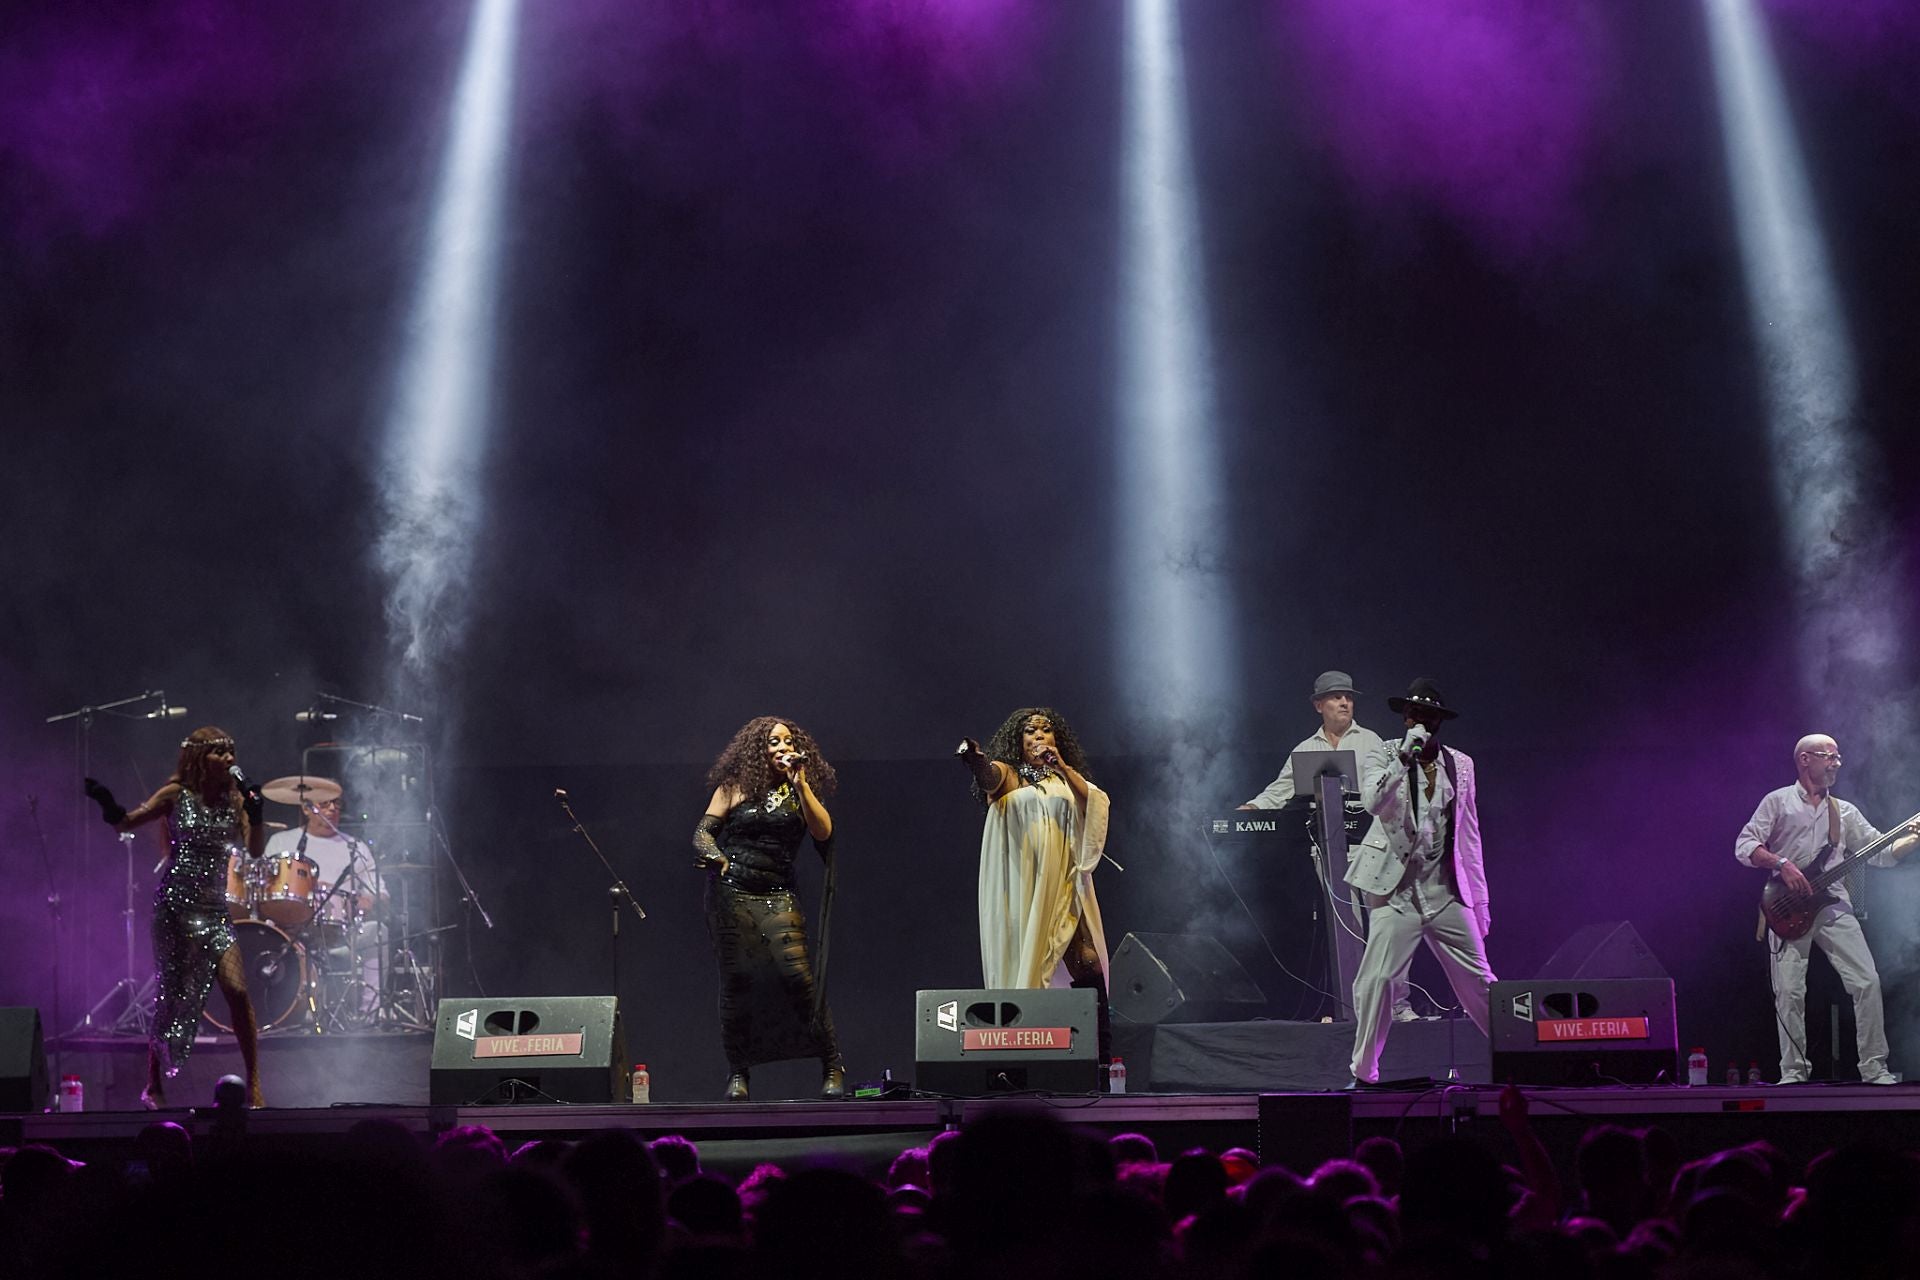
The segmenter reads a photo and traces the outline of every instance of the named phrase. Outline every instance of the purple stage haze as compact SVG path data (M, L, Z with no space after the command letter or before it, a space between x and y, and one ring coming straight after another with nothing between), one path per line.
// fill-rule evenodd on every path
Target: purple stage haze
M1359 190L1372 199L1392 201L1411 196L1432 200L1496 250L1528 253L1576 239L1582 223L1577 200L1584 171L1594 149L1605 87L1614 74L1614 47L1590 4L1505 0L1300 0L1275 6L1275 27L1291 74L1302 76L1301 97L1310 119Z
M798 134L839 134L879 158L906 163L945 153L965 131L968 106L992 103L1033 72L1033 49L1049 24L1049 7L1020 0L974 0L960 4L930 0L818 0L769 7L746 0L719 0L695 6L636 6L616 0L590 0L561 9L535 11L524 34L547 67L563 67L572 92L593 91L618 127L655 145L675 149L689 145L677 100L724 91L734 127L769 150L786 149Z
M256 127L263 112L289 87L302 43L297 23L274 17L278 11L228 0L185 0L160 6L92 6L61 10L60 19L0 39L0 172L12 171L3 210L23 245L32 247L65 233L98 236L136 217L183 176L251 155L264 141Z

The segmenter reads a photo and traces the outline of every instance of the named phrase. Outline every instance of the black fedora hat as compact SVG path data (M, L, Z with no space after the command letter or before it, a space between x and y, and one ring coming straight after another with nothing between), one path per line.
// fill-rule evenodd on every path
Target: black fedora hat
M1458 712L1447 705L1443 696L1434 681L1427 677L1420 677L1412 681L1405 697L1389 697L1386 702L1394 712L1403 714L1412 706L1433 712L1443 719L1457 718Z

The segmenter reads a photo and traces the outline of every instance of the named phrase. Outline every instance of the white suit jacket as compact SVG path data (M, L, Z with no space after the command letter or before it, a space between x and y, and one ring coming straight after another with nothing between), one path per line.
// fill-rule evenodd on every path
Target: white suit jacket
M1398 760L1395 743L1384 743L1370 757L1363 771L1362 800L1377 820L1351 856L1345 882L1368 893L1386 897L1402 882L1414 845L1414 818L1409 787L1409 768ZM1490 925L1489 902L1477 808L1477 788L1474 763L1465 753L1443 745L1441 751L1453 765L1454 794L1448 828L1452 845L1453 877L1460 903L1476 916L1484 932Z

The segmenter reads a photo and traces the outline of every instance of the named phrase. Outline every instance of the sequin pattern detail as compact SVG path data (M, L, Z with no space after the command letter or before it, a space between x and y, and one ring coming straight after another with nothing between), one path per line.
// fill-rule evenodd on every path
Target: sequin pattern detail
M170 858L155 895L152 927L157 989L151 1041L167 1077L175 1076L191 1052L197 1027L221 958L234 941L224 898L229 855L242 848L241 811L234 804L209 805L189 790L181 791L166 817Z

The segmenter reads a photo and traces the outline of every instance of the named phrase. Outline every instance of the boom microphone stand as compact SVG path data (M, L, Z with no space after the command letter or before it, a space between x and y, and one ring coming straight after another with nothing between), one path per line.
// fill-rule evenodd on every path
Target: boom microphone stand
M554 795L573 827L606 870L612 880L608 890L612 911L611 924L613 993L617 1000L620 990L620 974L619 949L622 908L630 908L641 922L648 916L632 894L630 889L614 868L570 807L567 790L555 788Z
M174 719L185 715L187 708L171 705L164 690L149 690L138 694L47 716L44 723L53 724L71 721L75 724L75 773L76 791L91 771L91 732L96 716L104 714L123 719ZM144 991L134 979L132 924L135 890L131 834L123 834L127 852L125 925L128 954L127 973L65 1033L70 1036L93 1030L93 1018L123 991L129 996L130 1006L113 1025L117 1032L132 1018L136 1030L145 1032L145 1014L140 1008ZM75 834L79 881L90 881L93 825L85 808L77 810ZM91 957L91 932L89 919L83 912L81 935L83 982L92 975L83 969ZM155 699L158 705L142 713L122 710Z

